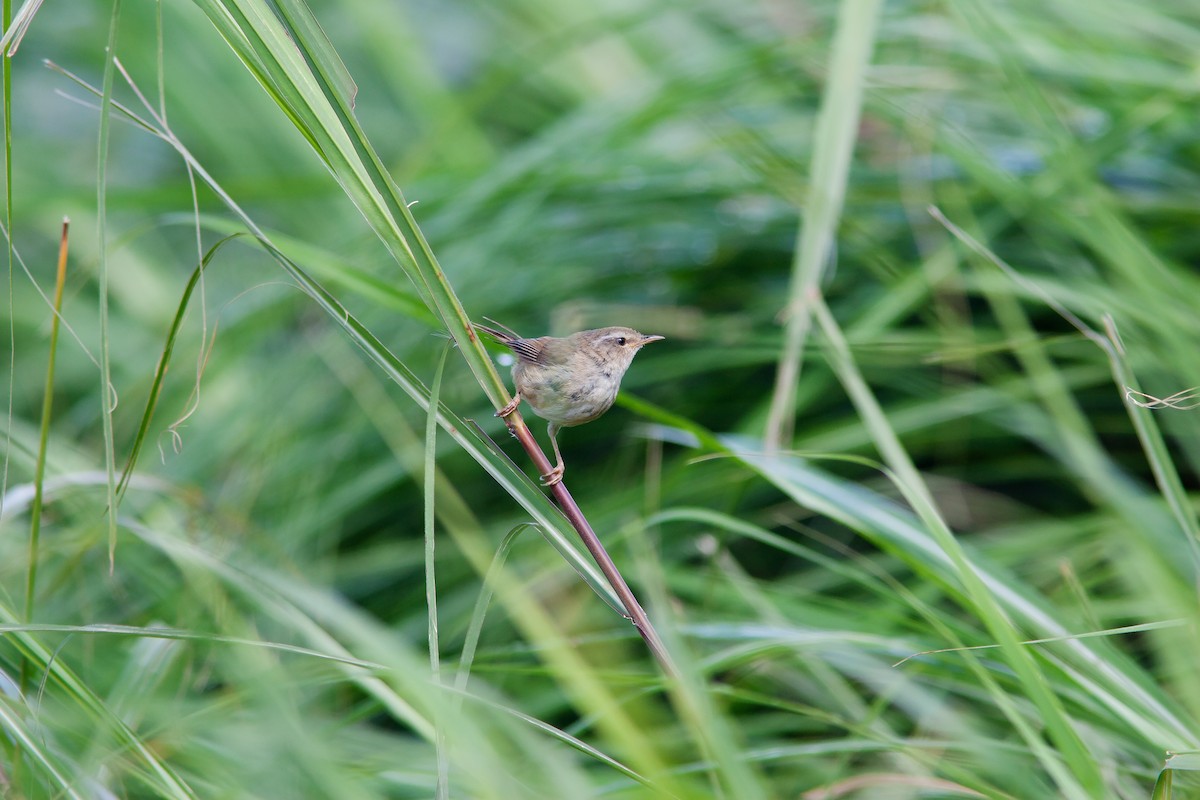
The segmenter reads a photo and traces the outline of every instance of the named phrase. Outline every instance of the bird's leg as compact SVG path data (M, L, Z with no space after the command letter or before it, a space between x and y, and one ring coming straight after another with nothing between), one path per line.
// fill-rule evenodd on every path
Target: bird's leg
M521 400L521 397L519 391L514 393L512 400L504 407L495 413L495 417L506 418L516 410Z
M553 423L549 423L547 430L550 437L556 461L555 467L545 474L541 476L542 483L548 487L552 486L562 481L565 468L556 438L559 428L558 424Z

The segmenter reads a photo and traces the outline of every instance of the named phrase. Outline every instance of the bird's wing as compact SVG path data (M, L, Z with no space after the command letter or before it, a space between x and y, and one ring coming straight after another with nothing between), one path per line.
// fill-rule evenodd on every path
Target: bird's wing
M547 337L540 337L531 339L521 339L505 342L518 356L521 360L544 365L550 365L548 358L549 354L545 347Z
M549 366L558 361L545 349L550 337L542 337L527 339L519 337L515 332L510 329L499 330L477 323L472 323L474 328L487 334L500 343L510 348L523 361Z

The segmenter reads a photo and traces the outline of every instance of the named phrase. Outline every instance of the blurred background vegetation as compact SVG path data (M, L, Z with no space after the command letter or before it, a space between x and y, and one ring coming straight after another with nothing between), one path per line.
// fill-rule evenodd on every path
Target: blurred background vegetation
M666 638L684 676L668 683L634 632L540 536L516 498L529 467L456 352L449 354L439 396L446 410L479 424L516 463L491 475L445 430L426 448L426 414L250 235L242 218L165 142L114 109L104 146L93 87L102 89L110 35L120 64L110 98L149 120L139 90L195 161L296 266L315 279L421 381L432 383L447 331L321 156L218 32L277 9L255 1L73 3L41 8L8 64L10 270L0 331L8 361L0 580L0 795L10 797L513 798L1129 798L1185 796L1200 742L1197 485L1200 419L1186 399L1148 410L1126 400L1128 387L1162 398L1198 385L1200 7L1186 1L714 2L703 0L315 1L311 8L356 86L355 114L468 312L537 336L619 323L668 337L635 360L616 410L562 436L569 487ZM816 264L821 296L778 451L764 447L787 321L795 317L797 231L838 207L837 150L853 148L832 247ZM60 220L72 222L41 507L34 501ZM187 307L147 433L138 432L184 291L205 254L212 256ZM118 479L137 442L144 447L117 510L111 564L107 448ZM426 471L436 456L436 574L425 567ZM427 587L436 596L440 678L429 661ZM101 397L104 350L117 402L107 434ZM861 83L845 53L870 54Z

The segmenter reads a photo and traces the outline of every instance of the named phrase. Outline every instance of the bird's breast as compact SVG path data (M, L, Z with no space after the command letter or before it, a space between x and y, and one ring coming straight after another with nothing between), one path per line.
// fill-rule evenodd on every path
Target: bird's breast
M565 367L546 367L519 363L514 366L513 375L516 388L538 416L565 427L583 424L599 417L613 405L619 384L599 371L581 378Z

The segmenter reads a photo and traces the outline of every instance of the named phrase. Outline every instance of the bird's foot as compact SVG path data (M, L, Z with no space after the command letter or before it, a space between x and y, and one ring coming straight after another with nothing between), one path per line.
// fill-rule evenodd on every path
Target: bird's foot
M520 394L518 391L509 403L501 409L495 413L495 417L506 418L516 410L521 400Z
M560 464L555 467L548 472L541 476L541 483L548 488L560 483L563 479L563 475L565 471L565 467Z

